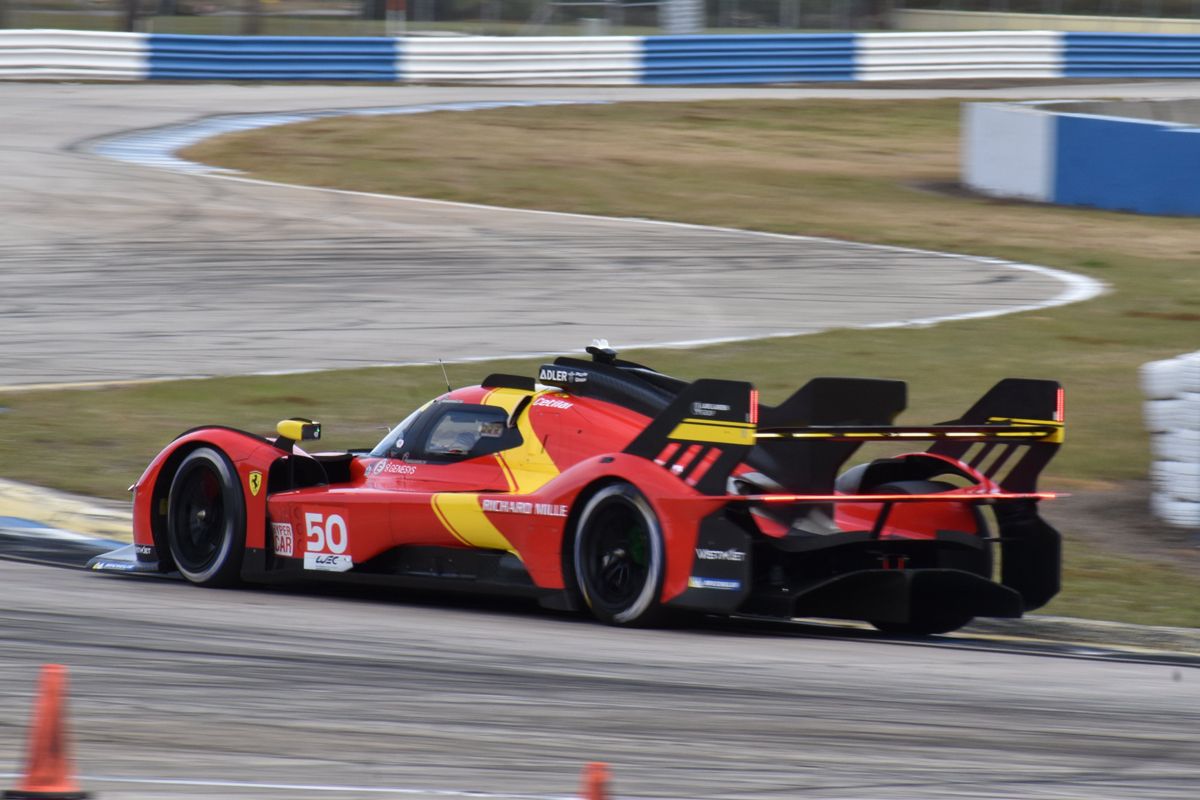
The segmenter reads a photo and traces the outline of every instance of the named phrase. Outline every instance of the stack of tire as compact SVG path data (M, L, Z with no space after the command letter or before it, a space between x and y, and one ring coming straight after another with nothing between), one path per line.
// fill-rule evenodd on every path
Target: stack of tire
M1159 520L1177 527L1200 530L1200 351L1170 359L1144 364L1141 369L1141 384L1147 400L1144 413L1147 429L1151 432L1153 461L1151 472L1152 486L1151 511Z

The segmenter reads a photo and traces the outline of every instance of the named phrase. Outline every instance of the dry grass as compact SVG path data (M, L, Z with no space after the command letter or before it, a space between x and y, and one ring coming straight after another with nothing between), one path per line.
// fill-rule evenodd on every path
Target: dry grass
M593 213L668 219L928 247L991 255L1053 251L1066 258L1064 266L1101 267L1109 254L1135 255L1141 258L1200 261L1200 230L1190 221L947 196L921 187L952 184L958 180L958 102L807 101L635 104L436 113L398 117L326 119L279 129L228 135L191 148L184 156L239 169L267 179L377 192Z

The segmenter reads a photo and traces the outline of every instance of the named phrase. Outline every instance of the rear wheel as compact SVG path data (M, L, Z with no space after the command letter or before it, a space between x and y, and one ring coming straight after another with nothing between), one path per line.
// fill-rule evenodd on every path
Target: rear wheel
M237 582L242 562L245 538L245 500L234 467L222 453L212 448L202 447L193 451L184 459L174 477L169 494L167 516L167 535L170 552L176 566L186 579L195 584L214 587L231 585Z
M609 624L631 626L651 626L663 619L663 610L659 600L661 594L665 559L661 530L656 515L644 495L627 482L607 485L589 498L579 518L574 545L574 571L581 594L595 617Z

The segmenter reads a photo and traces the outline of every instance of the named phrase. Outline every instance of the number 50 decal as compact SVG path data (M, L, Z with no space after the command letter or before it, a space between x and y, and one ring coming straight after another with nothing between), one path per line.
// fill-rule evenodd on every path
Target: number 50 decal
M325 515L318 513L306 512L305 516L306 548L307 552L329 552L335 554L345 553L348 543L347 527L343 518L336 514Z

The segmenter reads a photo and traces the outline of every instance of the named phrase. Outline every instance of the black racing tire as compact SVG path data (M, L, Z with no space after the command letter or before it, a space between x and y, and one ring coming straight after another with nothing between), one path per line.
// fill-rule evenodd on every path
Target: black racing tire
M226 587L238 583L244 552L246 523L245 498L235 468L224 454L214 448L200 447L186 456L173 477L168 499L167 518L167 536L170 553L177 569L192 584L209 587Z
M660 525L651 505L642 493L628 482L608 484L589 497L578 519L574 541L574 574L584 602L597 619L613 626L644 627L659 624L667 617L660 601L665 568L665 549Z
M918 636L948 633L964 626L973 620L974 615L950 609L933 614L928 614L908 622L888 622L871 620L870 624L880 631L889 634ZM930 480L910 480L887 483L871 489L871 493L886 494L932 494L956 489L954 484L942 481ZM984 524L976 509L972 509L978 525Z

